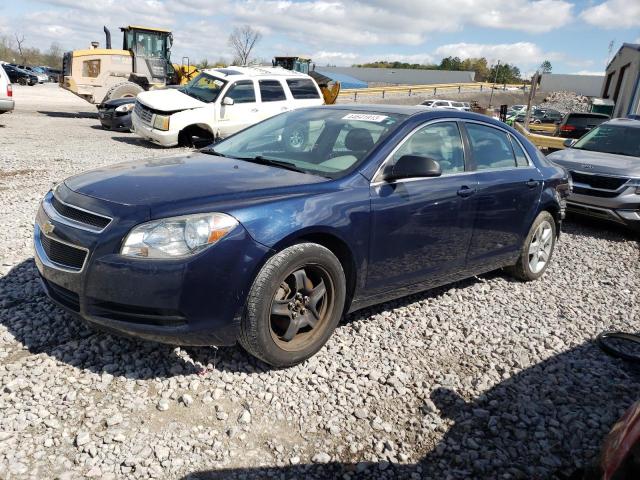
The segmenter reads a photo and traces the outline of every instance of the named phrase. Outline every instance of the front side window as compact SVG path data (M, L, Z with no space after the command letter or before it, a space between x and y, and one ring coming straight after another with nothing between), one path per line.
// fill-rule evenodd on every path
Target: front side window
M498 129L473 123L467 123L466 128L471 146L472 153L476 166L477 170L484 170L516 167L516 162L511 143L506 133Z
M319 99L320 97L316 88L314 81L310 79L287 79L287 83L291 91L292 95L294 99Z
M286 100L286 96L282 85L279 81L275 80L260 80L259 85L262 102L269 102L282 101Z
M83 62L83 77L87 77L94 78L98 77L100 73L100 59L94 60L88 60Z
M291 168L332 178L338 178L354 168L369 155L371 151L402 123L406 116L397 114L362 112L355 110L311 109L301 109L278 115L246 129L214 145L215 153L229 157L243 159L257 163L284 162Z
M442 170L442 175L464 172L465 168L463 144L458 126L455 122L441 122L428 125L415 132L394 154L391 161L391 165L387 166L388 169L401 157L407 155L411 155L431 158L439 163Z
M180 91L192 97L207 103L213 102L217 99L227 82L212 76L205 73L201 73L193 79L184 87L180 89Z
M620 125L607 124L603 124L592 130L582 137L572 148L584 150L600 152L623 155L635 157L640 157L640 128Z
M232 85L225 96L234 100L234 104L248 103L252 103L256 102L255 90L253 82L249 80L239 81Z

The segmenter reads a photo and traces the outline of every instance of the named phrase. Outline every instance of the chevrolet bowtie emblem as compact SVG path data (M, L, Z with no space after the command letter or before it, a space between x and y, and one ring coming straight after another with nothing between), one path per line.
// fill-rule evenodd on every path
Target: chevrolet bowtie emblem
M52 223L48 222L46 222L42 227L42 231L47 235L51 234L54 231L55 227Z

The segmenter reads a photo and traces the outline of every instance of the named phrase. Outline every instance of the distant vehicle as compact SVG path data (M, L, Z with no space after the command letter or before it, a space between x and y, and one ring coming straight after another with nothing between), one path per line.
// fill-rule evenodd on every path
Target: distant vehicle
M549 109L539 108L533 112L533 116L535 120L539 120L541 124L542 123L559 123L563 118L563 114L559 111L553 109Z
M11 82L7 74L2 66L0 66L0 114L10 112L14 109L15 104L13 98L12 87Z
M613 119L599 125L578 140L569 139L564 142L568 148L551 153L547 158L570 171L573 182L573 193L568 197L567 210L575 213L595 217L623 224L640 232L640 120L626 119Z
M28 85L32 86L37 84L38 80L37 76L30 72L22 69L10 64L5 64L1 66L7 74L10 79L12 83L18 83L21 85Z
M470 102L462 102L465 108L465 111L470 111L472 110Z
M135 106L136 98L122 98L120 99L114 99L97 105L99 119L101 124L104 129L116 131L132 131L132 112Z
M432 108L438 109L453 110L464 111L466 110L465 105L461 102L450 100L436 100L429 106Z
M527 109L527 105L523 105L520 104L516 105L512 105L514 106L510 107L510 110L517 111L524 111Z
M429 99L431 100L427 100L419 104L420 105L424 106L431 107L436 100L434 99Z
M22 68L24 69L31 72L37 76L38 80L39 83L42 84L50 81L49 76L45 70L41 67L34 67L28 66Z
M560 122L556 130L554 135L560 137L578 139L591 130L602 123L608 120L610 117L604 114L592 113L586 113L570 112L565 115Z
M37 213L34 226L34 260L47 295L68 311L101 328L117 333L180 345L242 345L250 354L275 367L287 367L305 361L324 346L345 313L504 267L516 278L527 282L541 278L551 263L562 220L569 187L567 171L549 162L525 137L487 116L457 111L438 111L412 106L374 105L337 105L303 108L276 115L196 153L110 165L65 179L45 195ZM285 131L310 131L293 145Z
M43 69L46 74L48 75L49 79L49 81L54 83L58 83L60 78L61 72L62 71L58 69L54 69L46 66L40 66L39 68Z
M194 145L211 142L216 138L224 138L255 123L283 112L303 107L322 105L324 101L322 94L316 82L308 75L278 67L230 67L205 70L184 87L144 92L138 95L132 118L135 134L161 146ZM310 132L296 128L284 133L287 137L292 149L301 148Z

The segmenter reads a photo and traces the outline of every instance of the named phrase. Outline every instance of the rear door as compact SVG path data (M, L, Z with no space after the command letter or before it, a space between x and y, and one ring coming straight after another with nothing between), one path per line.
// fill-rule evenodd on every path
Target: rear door
M258 114L261 120L289 110L290 102L287 97L284 86L279 79L262 79L258 81L261 103Z
M253 80L241 80L232 84L227 90L224 96L220 101L219 129L221 137L225 137L245 128L250 125L259 121L260 116L255 87ZM224 98L229 98L234 100L233 105L224 105Z
M516 260L524 239L534 218L542 189L542 175L528 157L518 140L505 130L487 124L465 121L464 125L470 148L470 157L476 172L475 177L478 181L476 222L468 253L468 264L471 269L478 270L497 268Z
M477 186L473 174L466 171L463 144L458 124L454 119L429 123L411 133L390 157L373 180L370 188L372 215L367 289L374 294L418 284L425 288L456 278L465 267L465 260L472 232L475 215L475 191ZM433 178L412 178L388 182L383 179L383 172L392 167L398 159L405 155L416 155L429 157L439 162L442 169L442 176Z

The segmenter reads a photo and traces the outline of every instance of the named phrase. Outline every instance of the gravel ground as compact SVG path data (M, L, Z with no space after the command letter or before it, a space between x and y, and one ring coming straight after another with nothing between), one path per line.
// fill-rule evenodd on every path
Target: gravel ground
M603 355L591 341L605 327L639 331L640 251L637 238L613 226L567 221L550 270L540 281L523 285L498 272L355 313L346 319L320 354L293 369L272 370L237 348L178 348L95 333L47 301L39 285L31 251L32 221L39 201L53 182L82 170L129 159L185 153L182 149L159 150L128 135L97 130L93 107L54 86L15 87L16 113L0 116L0 193L2 197L0 246L0 478L371 478L555 478L595 459L602 437L640 391L640 371Z

